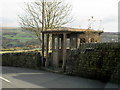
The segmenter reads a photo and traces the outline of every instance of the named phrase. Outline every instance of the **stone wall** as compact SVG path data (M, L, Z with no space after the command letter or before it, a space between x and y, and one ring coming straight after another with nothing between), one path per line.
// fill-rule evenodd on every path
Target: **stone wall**
M2 66L10 66L19 67L34 68L39 68L41 65L41 56L39 52L34 52L36 51L32 52L22 52L16 53L18 52L14 53L3 53L2 56Z
M67 58L66 69L66 73L74 75L81 76L89 78L96 79L104 81L108 81L108 80L112 81L117 82L119 81L120 83L120 78L118 74L120 73L120 43L89 43L87 44L81 44L79 49L75 50L69 51Z

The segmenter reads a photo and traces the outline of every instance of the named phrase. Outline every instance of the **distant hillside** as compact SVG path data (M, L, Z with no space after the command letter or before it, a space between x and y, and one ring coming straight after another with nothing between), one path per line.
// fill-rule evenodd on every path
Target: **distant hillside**
M104 32L102 35L102 42L117 42L118 40L118 32Z
M0 37L2 37L2 46L3 48L7 48L20 47L26 47L30 45L40 45L40 42L35 35L35 34L30 31L19 29L21 28L16 28L12 27L14 28L10 27L12 28L5 27L3 28L2 29L2 36L1 35ZM102 42L114 42L118 41L118 33L116 32L104 32L102 35Z
M5 48L21 47L26 47L30 45L39 45L40 43L40 42L35 35L35 34L30 31L19 29L21 28L2 28L2 47Z

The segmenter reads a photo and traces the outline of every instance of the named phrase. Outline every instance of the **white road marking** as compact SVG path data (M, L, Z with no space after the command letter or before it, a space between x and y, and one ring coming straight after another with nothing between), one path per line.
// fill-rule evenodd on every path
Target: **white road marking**
M0 76L0 80L1 79L5 81L10 83L10 81Z

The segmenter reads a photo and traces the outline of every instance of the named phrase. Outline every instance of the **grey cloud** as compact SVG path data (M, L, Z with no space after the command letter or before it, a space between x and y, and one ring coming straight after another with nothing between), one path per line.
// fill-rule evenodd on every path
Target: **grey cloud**
M111 23L118 22L117 16L111 16L107 18L104 18L103 21L105 23Z
M14 26L18 25L18 20L14 18L0 18L0 22L2 22L3 27L6 26L4 27L9 26Z
M3 22L15 22L17 20L14 18L2 18Z

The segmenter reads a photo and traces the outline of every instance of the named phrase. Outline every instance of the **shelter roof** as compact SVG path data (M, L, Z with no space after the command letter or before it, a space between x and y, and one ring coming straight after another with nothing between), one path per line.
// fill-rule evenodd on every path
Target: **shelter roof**
M87 29L83 29L69 28L58 28L54 29L47 29L46 31L42 31L42 33L78 33L91 32L99 33L103 33L103 31L99 30Z

